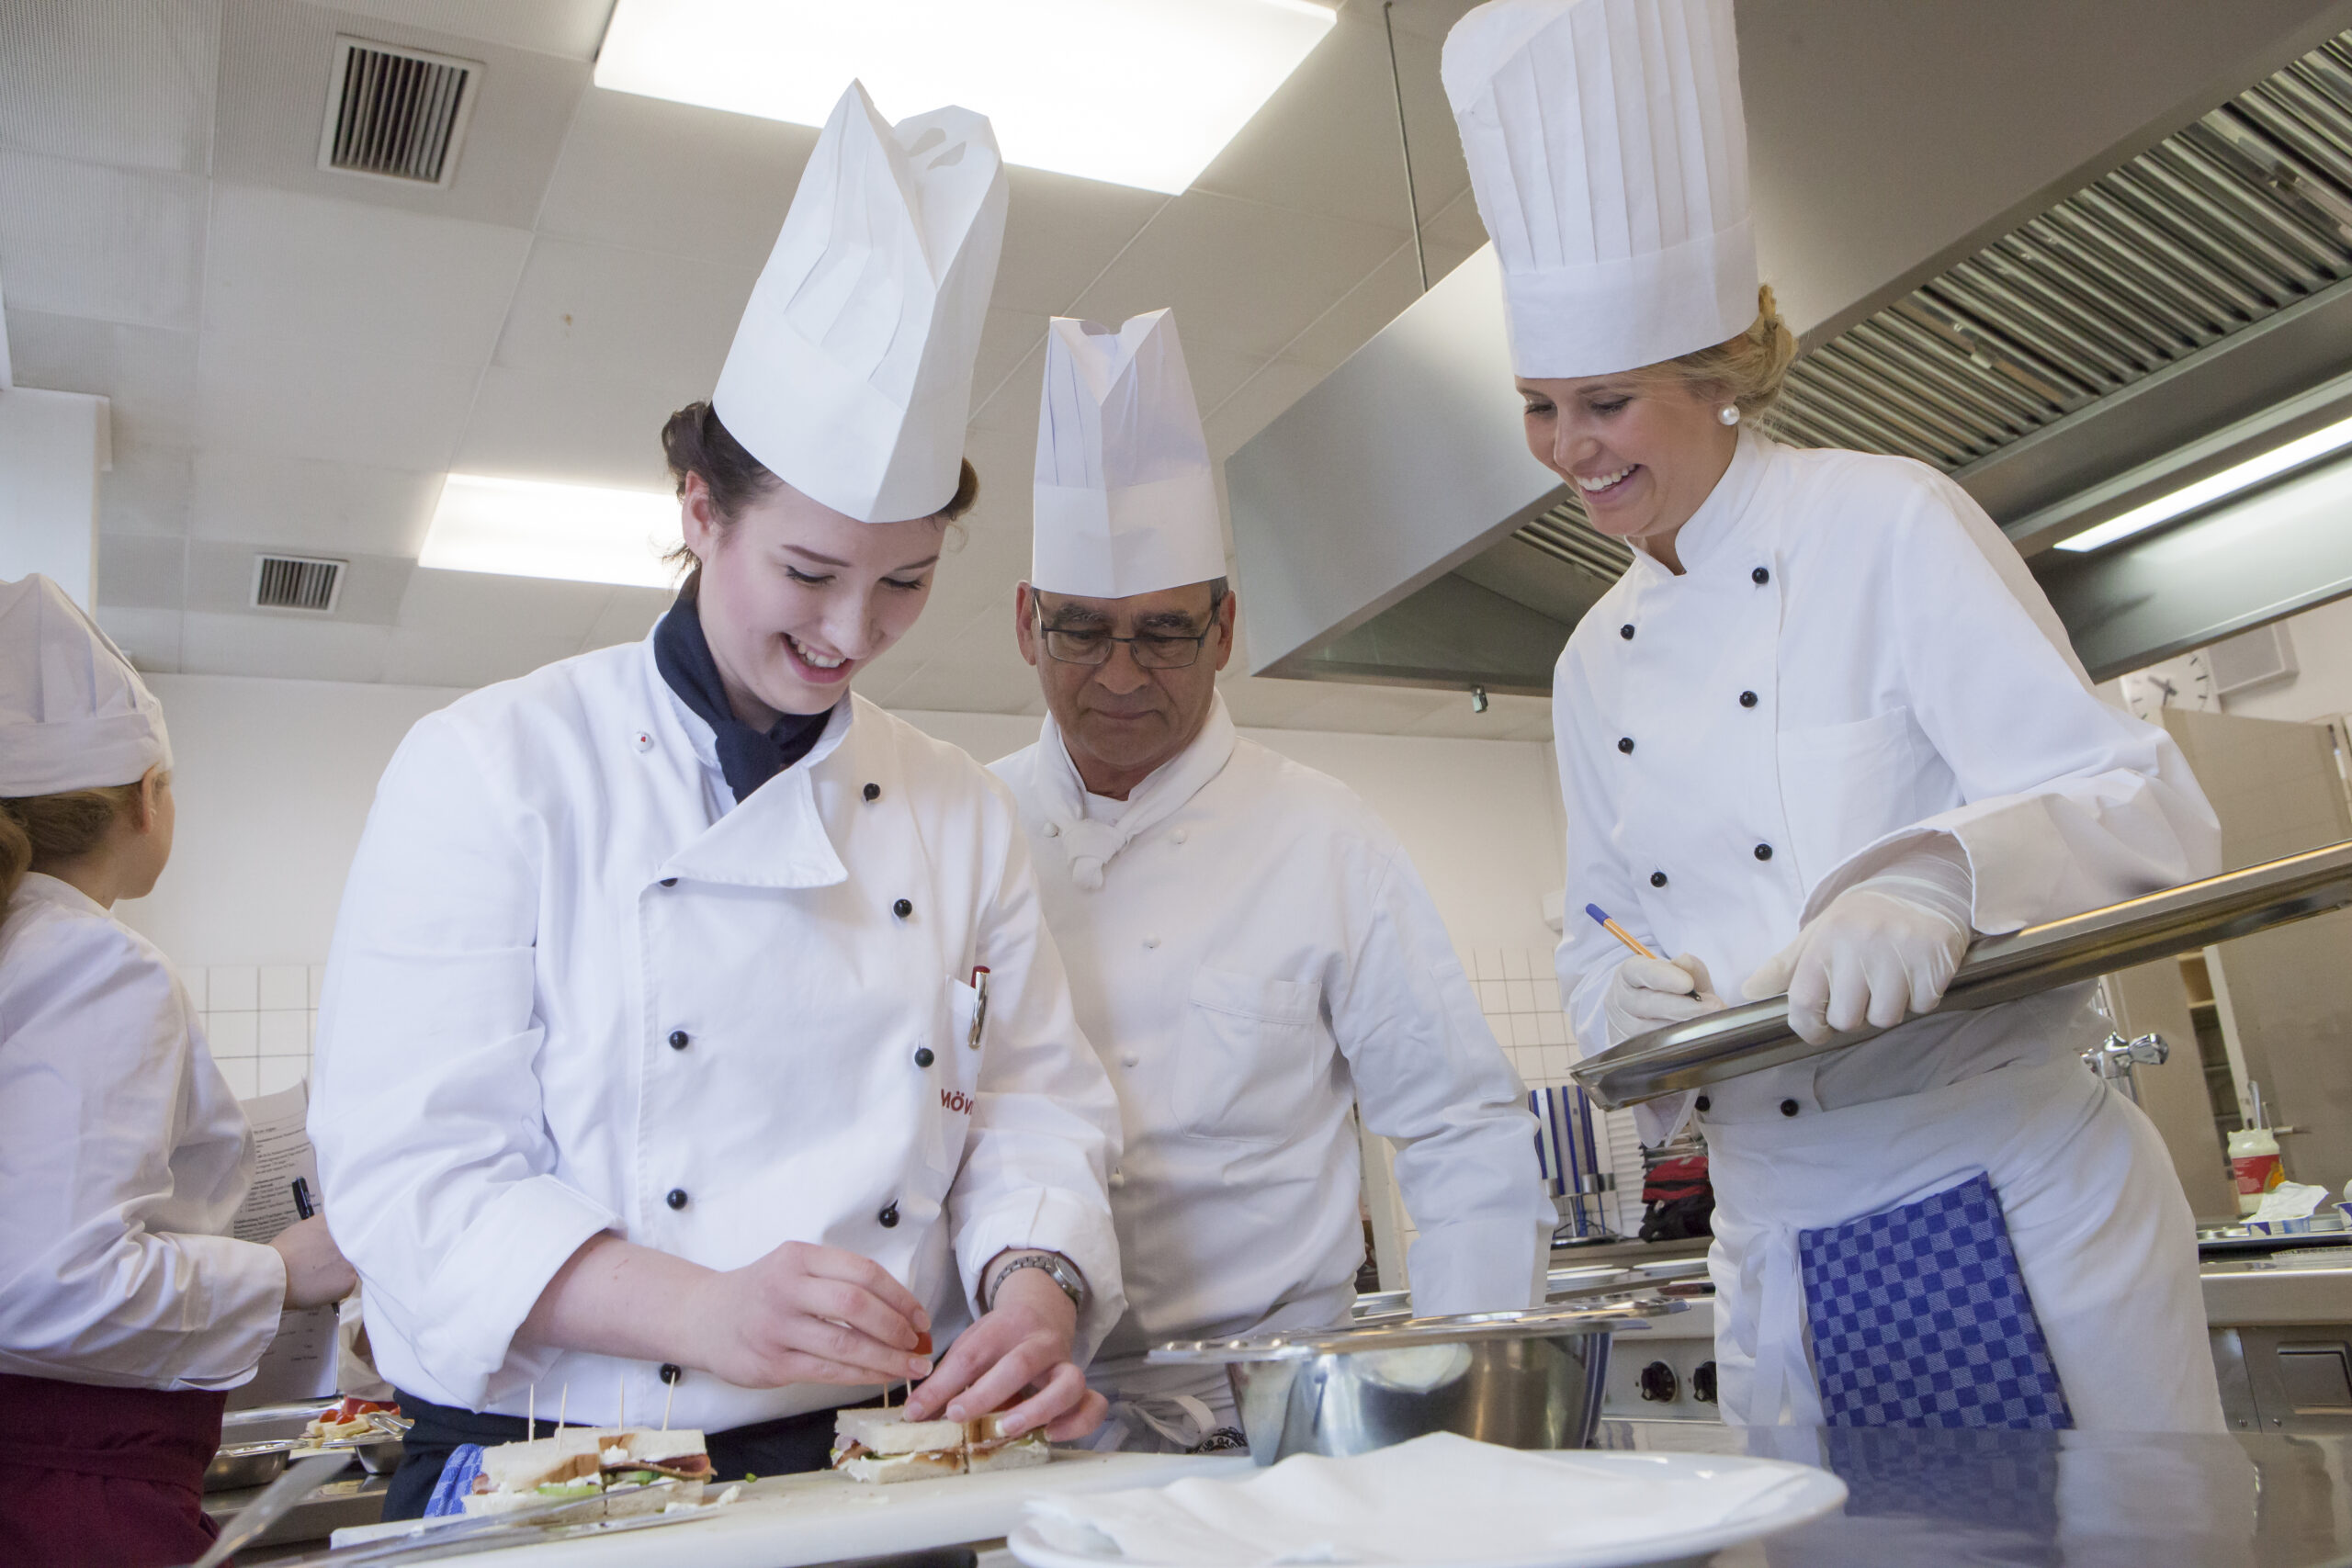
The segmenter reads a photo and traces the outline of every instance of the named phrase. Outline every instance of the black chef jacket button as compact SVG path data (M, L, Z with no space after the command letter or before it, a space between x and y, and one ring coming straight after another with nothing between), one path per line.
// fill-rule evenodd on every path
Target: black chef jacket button
M876 783L868 782L863 787L862 795L865 801L871 803L879 799L881 793L880 786Z
M666 888L675 886L678 879L674 877L661 878L661 886Z
M914 1054L914 1060L919 1068L929 1068L935 1059L933 1052L928 1047L919 1047Z
M1635 628L1634 625L1629 623L1622 626L1620 631L1621 637L1626 640L1632 640L1635 634Z
M1752 581L1760 586L1769 583L1770 577L1770 573L1768 568L1758 566L1751 573Z
M1758 705L1758 694L1753 691L1745 691L1739 694L1738 703L1744 708L1753 708Z
M1623 753L1630 754L1634 750L1635 745L1633 738L1620 738L1616 748Z
M1697 1111L1703 1112L1711 1110L1712 1102L1710 1097L1702 1094L1697 1097L1694 1103Z
M1773 858L1773 847L1768 843L1758 843L1754 849L1754 854L1756 859L1760 862L1768 862Z
M1800 1113L1800 1104L1795 1099L1785 1099L1780 1104L1779 1109L1783 1117L1794 1117Z
M684 1209L688 1201L688 1194L683 1188L671 1190L667 1194L665 1200L668 1206L674 1211Z
M1668 879L1664 872L1660 871L1653 873L1649 880L1653 887L1663 887L1667 886Z
M667 1384L675 1384L683 1378L683 1368L676 1363L664 1363L660 1367L659 1373L661 1381Z
M899 1224L899 1214L894 1201L883 1209L877 1217L880 1224L886 1228L893 1228Z
M891 908L894 915L902 919L910 917L913 911L913 905L910 900L902 897L894 902Z
M669 1034L667 1043L674 1050L684 1050L690 1043L690 1035L685 1032L681 1030L673 1032Z

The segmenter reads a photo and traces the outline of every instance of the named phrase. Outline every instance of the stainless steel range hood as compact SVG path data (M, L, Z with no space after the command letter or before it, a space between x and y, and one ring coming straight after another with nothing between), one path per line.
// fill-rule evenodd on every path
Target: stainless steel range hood
M2027 550L2094 673L2110 675L2352 590L2352 544L2328 507L2308 506L2220 573L2181 536L2229 522L2217 513L2086 557L2048 547L2109 517L2352 411L2352 32L2331 38L2152 144L2140 144L1938 271L1813 342L1792 372L1775 433L1792 443L1902 454L1953 474ZM1574 498L1524 452L1504 344L1499 281L1489 250L1464 264L1229 461L1227 478L1256 673L1543 694L1566 633L1630 558L1584 524Z

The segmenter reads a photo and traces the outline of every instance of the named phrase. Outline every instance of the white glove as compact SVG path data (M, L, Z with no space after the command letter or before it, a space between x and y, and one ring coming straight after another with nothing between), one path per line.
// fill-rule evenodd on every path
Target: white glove
M1750 1001L1787 993L1791 1027L1813 1043L1869 1025L1882 1030L1936 1009L1972 941L1973 876L1957 844L1945 840L1913 853L1837 896L1791 942L1747 980L1742 992Z
M1627 958L1615 969L1603 998L1604 1015L1611 1045L1638 1034L1721 1010L1726 1005L1713 990L1707 968L1698 957L1685 953L1671 961L1636 956Z

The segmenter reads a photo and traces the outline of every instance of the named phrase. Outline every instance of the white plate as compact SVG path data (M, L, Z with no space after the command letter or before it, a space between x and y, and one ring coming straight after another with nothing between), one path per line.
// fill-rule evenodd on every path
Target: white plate
M1551 1546L1524 1556L1417 1562L1400 1568L1625 1568L1697 1556L1807 1522L1839 1508L1849 1494L1843 1482L1826 1470L1781 1461L1702 1454L1572 1450L1556 1456L1580 1465L1638 1467L1643 1475L1657 1477L1662 1469L1668 1476L1698 1482L1705 1473L1786 1472L1792 1483L1759 1500L1750 1508L1702 1529L1682 1528L1662 1519L1656 1535L1635 1541L1619 1540L1587 1550ZM1150 1563L1117 1553L1068 1552L1048 1545L1025 1517L1008 1538L1010 1549L1029 1568L1229 1568L1228 1564ZM1563 1493L1562 1513L1573 1508L1573 1496Z

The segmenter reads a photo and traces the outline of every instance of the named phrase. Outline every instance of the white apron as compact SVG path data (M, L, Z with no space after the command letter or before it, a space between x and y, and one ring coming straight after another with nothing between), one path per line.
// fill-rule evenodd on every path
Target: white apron
M2142 1431L2225 1431L2197 1279L2193 1220L2159 1136L2143 1113L2071 1058L2005 1066L1946 1087L1783 1121L1714 1124L1702 1112L1717 1201L1710 1269L1717 1292L1716 1366L1724 1418L1737 1425L1823 1424L1807 1345L1797 1235L1907 1204L1984 1171L1996 1188L2018 1264L2078 1428Z

